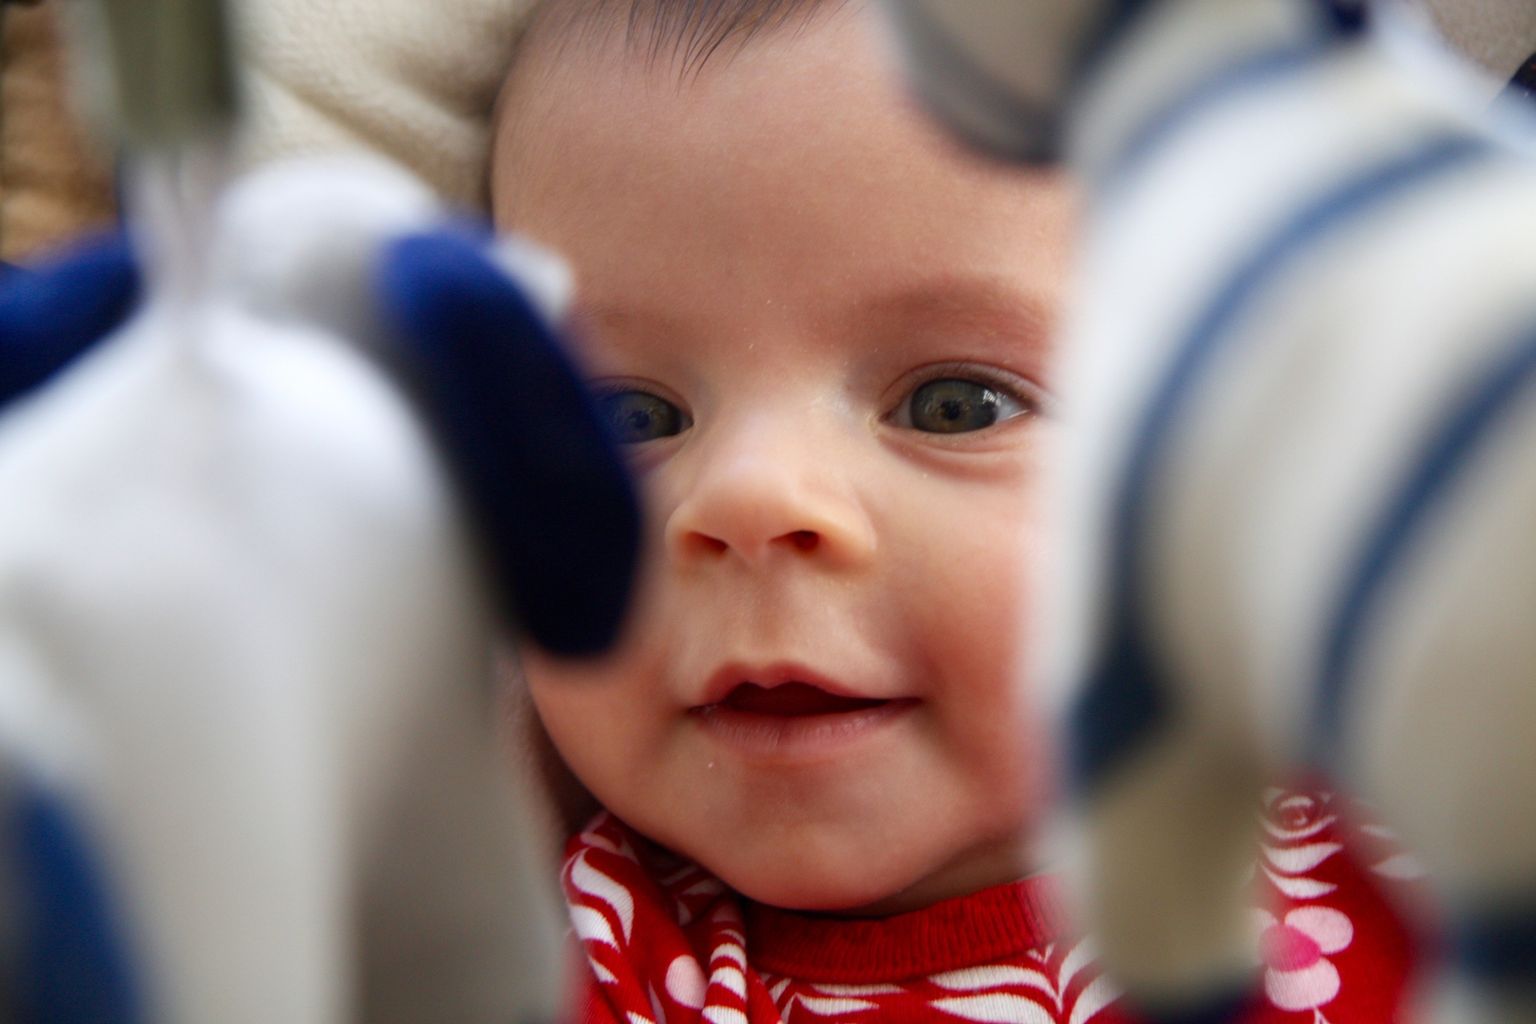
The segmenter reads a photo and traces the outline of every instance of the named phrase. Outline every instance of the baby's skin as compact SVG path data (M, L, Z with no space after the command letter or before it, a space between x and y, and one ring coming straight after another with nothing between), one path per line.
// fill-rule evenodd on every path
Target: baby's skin
M539 717L567 766L604 807L659 844L695 860L747 897L781 907L881 914L910 909L1021 877L1039 866L1035 838L1054 760L1028 675L1031 569L1042 555L1036 500L1054 429L1049 400L1050 339L1065 283L1073 197L1060 175L991 165L955 147L903 91L873 10L853 2L764 34L688 69L634 52L619 30L529 46L511 75L499 122L493 188L496 223L564 253L578 277L572 344L632 461L648 515L648 558L622 643L602 661L573 663L529 653L522 664Z

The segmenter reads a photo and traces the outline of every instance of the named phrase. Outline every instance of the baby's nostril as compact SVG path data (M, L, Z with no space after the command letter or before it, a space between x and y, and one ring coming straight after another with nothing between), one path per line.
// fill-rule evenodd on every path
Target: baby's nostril
M705 553L718 555L728 550L729 546L726 542L718 538L705 534L694 534L694 540L695 546Z
M798 550L805 551L815 550L819 542L818 534L812 531L800 530L793 532L790 536L791 541Z

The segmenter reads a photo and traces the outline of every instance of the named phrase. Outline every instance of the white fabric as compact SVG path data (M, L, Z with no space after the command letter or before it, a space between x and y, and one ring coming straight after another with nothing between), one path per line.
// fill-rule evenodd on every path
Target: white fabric
M1489 121L1486 99L1536 44L1530 3L1429 3L1444 32L1496 76L1480 83L1439 64L1390 16L1381 42L1314 51L1310 64L1275 56L1237 85L1209 88L1226 70L1264 53L1301 52L1318 34L1303 0L1165 0L1153 3L1086 86L1072 122L1075 168L1089 183L1089 224L1075 306L1063 339L1064 471L1056 495L1057 572L1046 581L1038 674L1065 712L1109 652L1114 611L1129 592L1160 675L1142 667L1122 675L1156 687L1166 712L1076 804L1077 872L1107 966L1134 996L1173 1006L1245 973L1235 901L1256 787L1294 771L1317 734L1319 679L1342 600L1390 506L1466 396L1522 344L1536 347L1536 123ZM1336 754L1341 782L1373 802L1427 864L1447 908L1466 916L1530 905L1536 843L1527 808L1536 805L1536 546L1536 383L1530 382L1441 490L1421 534L1393 555L1391 576L1362 628ZM1480 156L1343 218L1278 262L1250 263L1266 244L1310 223L1311 204L1428 142L1456 138ZM1176 417L1144 491L1123 492L1151 401L1195 330L1248 265L1250 288L1209 369L1176 395ZM1127 518L1144 542L1143 577L1121 578L1112 561ZM1084 730L1112 737L1109 719L1131 710L1130 684ZM1059 15L1054 4L1013 4L1013 19L1034 15L1048 39ZM974 44L977 59L1035 42L1021 33ZM1173 131L1156 134L1165 112L1199 93ZM1527 990L1519 1020L1535 1014Z
M1086 862L1105 959L1132 990L1169 999L1213 975L1234 918L1221 907L1253 785L1292 773L1316 736L1319 674L1342 599L1389 502L1428 453L1430 439L1490 366L1536 335L1536 167L1519 139L1531 126L1514 124L1507 139L1483 119L1473 91L1445 87L1455 76L1403 63L1383 45L1346 46L1308 66L1212 94L1209 102L1126 171L1115 154L1190 85L1185 69L1222 66L1264 12L1288 9L1288 0L1172 0L1153 14L1123 60L1095 84L1079 124L1085 170L1098 185L1077 309L1065 339L1064 407L1074 411L1060 517L1062 570L1041 635L1059 639L1046 670L1065 706L1104 651L1106 614L1126 584L1109 566L1133 441L1151 397L1200 320L1265 242L1297 227L1314 201L1432 140L1459 137L1483 156L1361 210L1260 271L1209 372L1179 395L1179 415L1132 515L1146 539L1146 574L1133 598L1148 628L1170 715L1085 805ZM1371 801L1427 864L1449 908L1470 915L1524 895L1536 866L1536 832L1513 824L1535 800L1536 636L1536 567L1529 524L1536 520L1536 388L1531 388L1468 462L1419 539L1398 555L1385 595L1365 624L1338 748L1339 781ZM1297 43L1274 18L1276 47ZM1148 831L1151 817L1181 824Z
M239 186L222 202L206 287L189 307L154 291L142 311L55 385L5 411L0 430L0 634L0 746L27 751L51 783L74 794L106 851L148 979L151 1020L188 1024L553 1020L561 981L554 896L494 738L488 606L433 447L405 398L362 349L369 341L365 284L382 239L438 221L437 203L397 170L356 162L272 167Z

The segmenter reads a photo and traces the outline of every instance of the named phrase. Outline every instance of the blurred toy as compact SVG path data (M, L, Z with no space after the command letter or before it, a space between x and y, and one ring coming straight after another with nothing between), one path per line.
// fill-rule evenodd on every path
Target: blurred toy
M221 4L105 0L76 12L111 124L126 144L132 249L112 242L44 273L17 275L0 295L0 569L0 765L13 844L0 859L8 898L0 904L0 967L18 1019L57 1021L488 1021L552 1019L560 987L557 917L538 850L540 818L522 805L497 744L490 658L496 618L559 654L599 651L617 630L637 546L636 507L623 469L549 330L569 288L562 265L526 246L495 242L455 226L417 179L373 160L277 165L227 185L236 93Z
M1090 188L1080 305L1067 332L1064 407L1071 418L1060 524L1065 541L1048 608L1058 610L1043 670L1073 723L1077 874L1106 967L1141 1005L1162 1016L1211 1018L1253 986L1253 946L1239 890L1254 853L1253 812L1262 783L1311 764L1371 801L1431 868L1446 969L1431 1020L1536 1021L1536 616L1536 472L1529 454L1536 431L1536 177L1527 110L1484 111L1486 90L1425 54L1430 45L1391 8L1378 12L1380 35L1355 35L1361 12L1304 0L1147 0L1135 3L993 5L983 0L892 0L921 94L969 138L1006 157L1065 153ZM1052 53L1031 72L1009 54Z
M548 1020L555 1011L557 928L531 831L495 745L489 673L493 594L506 596L540 641L574 653L598 648L615 629L634 543L634 508L622 473L534 309L496 261L510 260L555 303L560 279L538 256L450 233L410 236L439 222L436 206L409 178L370 164L278 166L240 185L221 203L206 287L194 300L154 292L111 338L66 364L121 309L134 277L120 247L109 247L0 295L0 345L26 347L32 368L5 381L11 402L0 428L0 592L0 738L18 771L78 819L112 891L143 1012L104 1020ZM464 507L488 530L477 548L461 524ZM483 460L493 452L504 475L488 490ZM395 364L420 405L382 369ZM468 365L483 377L445 382Z

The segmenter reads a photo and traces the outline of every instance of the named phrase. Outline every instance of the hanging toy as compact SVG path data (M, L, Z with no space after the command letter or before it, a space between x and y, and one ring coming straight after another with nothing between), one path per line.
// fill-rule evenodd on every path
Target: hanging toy
M558 1007L560 932L540 853L539 816L522 802L496 738L490 655L497 626L513 625L560 654L599 651L617 630L634 558L637 513L627 480L550 332L569 286L559 263L527 246L496 242L455 227L422 185L380 161L295 162L227 182L225 149L234 110L215 3L135 0L103 8L128 112L131 259L113 245L0 292L0 350L14 342L28 353L0 384L0 768L9 820L40 822L4 855L8 881L75 914L41 920L5 971L38 1000L16 1020L288 1023L552 1020ZM136 294L137 306L102 339L94 339Z
M1394 7L1297 0L1137 0L1074 4L977 0L890 0L919 94L967 138L996 154L1033 160L1060 151L1088 193L1077 305L1061 340L1062 469L1050 536L1058 546L1034 683L1051 691L1072 744L1071 871L1107 971L1138 1010L1176 1020L1223 1020L1246 999L1325 1020L1340 980L1324 953L1348 946L1350 921L1328 907L1327 884L1292 887L1329 925L1329 937L1262 978L1245 891L1257 850L1261 788L1313 768L1359 798L1427 865L1437 911L1406 900L1408 915L1437 929L1440 974L1429 1021L1536 1021L1536 462L1536 171L1531 110L1486 106L1496 89L1445 63ZM1397 857L1369 863L1388 884L1409 872ZM1444 17L1476 23L1479 10L1445 4ZM1536 39L1499 38L1517 61ZM1308 969L1305 992L1279 976ZM1319 841L1303 852L1312 859L1335 853ZM1359 35L1363 12L1379 34Z

